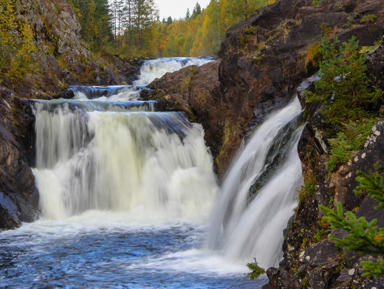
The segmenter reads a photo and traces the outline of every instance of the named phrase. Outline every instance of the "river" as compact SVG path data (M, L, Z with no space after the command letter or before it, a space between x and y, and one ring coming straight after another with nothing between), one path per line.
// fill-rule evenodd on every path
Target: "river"
M300 129L287 129L286 124L296 120L302 110L296 99L284 109L272 115L266 129L259 129L252 137L265 145L260 149L252 140L240 152L232 169L221 189L213 170L213 160L204 142L204 132L201 125L189 123L180 112L155 112L153 102L140 101L140 89L155 78L190 64L201 65L212 59L188 58L149 60L142 67L140 78L132 86L98 87L73 87L75 99L50 101L36 100L33 107L36 118L36 166L33 170L40 193L41 216L38 220L17 229L0 233L0 288L261 288L267 281L265 275L252 282L244 275L249 271L245 264L256 256L263 266L276 266L281 257L282 232L296 204L295 195L301 183L301 169L296 150ZM275 191L272 195L262 191L247 199L249 187L275 162L276 141L285 152L278 155L280 162L269 178L264 191ZM280 129L289 131L289 141L283 141L279 136ZM260 134L269 129L275 133L260 141ZM275 187L287 180L284 191ZM261 163L255 169L252 163ZM271 123L279 123L275 128Z

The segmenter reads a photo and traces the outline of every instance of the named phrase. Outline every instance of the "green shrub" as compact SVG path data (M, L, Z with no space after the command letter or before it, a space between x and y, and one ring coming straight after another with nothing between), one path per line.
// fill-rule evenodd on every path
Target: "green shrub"
M361 120L363 121L351 122L343 126L345 129L341 132L337 133L337 137L329 140L332 148L327 163L327 168L329 172L334 172L340 164L345 164L349 159L354 151L357 151L362 149L371 130L376 121L374 120Z
M378 228L376 218L369 222L363 217L357 218L353 213L349 211L344 214L341 202L338 202L336 212L331 209L324 206L319 207L324 214L323 220L329 223L332 229L342 229L347 231L348 235L343 238L330 237L330 238L336 245L345 250L353 251L362 254L369 254L380 257L384 255L384 228ZM354 192L358 194L366 193L371 197L380 203L375 209L384 209L384 173L379 174L377 172L373 175L368 175L358 170L356 180L360 183ZM384 275L384 260L380 258L375 261L366 261L360 262L365 272L361 275L364 277L376 277Z
M360 54L358 42L354 36L348 42L344 42L339 47L337 38L332 41L328 38L323 38L321 44L321 53L324 59L320 64L320 68L319 75L321 79L315 82L315 91L307 93L307 102L323 105L321 112L325 116L325 121L329 126L331 135L334 135L343 128L343 123L371 117L374 115L373 111L382 93L380 89L372 89L366 74L367 68L365 64L366 58L366 54Z
M316 191L316 187L317 183L314 181L309 181L309 182L302 186L298 194L299 196L299 200L302 201L307 198L313 195Z
M372 14L367 14L369 15L365 15L361 20L360 23L364 24L365 23L372 23L376 22L378 17L376 16L378 15Z
M265 269L259 267L257 262L255 258L253 263L248 263L247 266L252 272L246 274L247 277L251 280L257 279L260 275L265 273Z

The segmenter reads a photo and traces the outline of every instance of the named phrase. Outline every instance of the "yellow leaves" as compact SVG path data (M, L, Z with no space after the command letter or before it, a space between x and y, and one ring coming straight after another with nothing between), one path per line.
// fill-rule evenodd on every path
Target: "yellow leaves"
M20 14L16 8L16 4L20 5L20 3L13 0L0 0L0 68L7 68L6 76L9 78L21 78L31 65L33 61L30 54L37 50L36 49L34 38L34 33L27 20Z

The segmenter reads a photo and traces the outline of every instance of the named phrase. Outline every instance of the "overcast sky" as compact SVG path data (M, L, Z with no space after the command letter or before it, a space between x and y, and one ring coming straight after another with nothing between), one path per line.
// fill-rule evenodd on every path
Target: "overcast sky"
M160 20L164 18L168 18L170 16L174 19L184 18L186 15L187 9L189 8L191 14L196 4L196 2L198 2L202 8L202 9L207 7L210 1L211 0L156 0L154 1L159 10Z

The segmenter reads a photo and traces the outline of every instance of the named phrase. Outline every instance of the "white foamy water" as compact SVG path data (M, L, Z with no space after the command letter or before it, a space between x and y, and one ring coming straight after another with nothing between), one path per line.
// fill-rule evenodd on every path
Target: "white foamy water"
M174 72L188 66L195 65L200 66L207 63L213 60L209 58L158 58L160 59L149 60L144 62L143 66L141 68L139 78L133 83L136 85L146 85L150 83L157 78L160 78L168 72Z
M131 212L134 219L163 220L204 220L209 213L217 191L216 179L212 169L212 160L205 146L201 125L188 123L180 113L141 112L108 112L72 110L65 106L51 111L36 109L37 166L34 170L40 192L43 217L55 219L61 219L90 210L105 210Z
M189 57L183 58L179 58L161 58L145 61L140 70L140 73L137 80L132 85L102 86L75 86L71 87L75 94L74 99L85 101L91 100L96 101L103 102L107 101L112 102L121 102L136 101L140 99L140 90L157 78L160 78L168 72L174 72L188 66L196 65L200 66L214 60L211 58L203 58Z
M137 86L128 85L124 86L111 86L107 87L99 86L75 86L71 87L75 94L74 99L85 102L90 100L94 101L103 102L125 102L136 101L140 99L140 93L142 86Z
M286 107L272 114L254 133L249 142L242 150L234 162L225 178L219 197L212 215L208 233L207 248L233 261L252 262L254 257L262 267L266 268L277 265L282 256L283 231L296 205L296 195L302 180L301 163L297 153L297 143L302 129L293 130L287 125L301 113L300 102L296 99ZM289 132L285 155L280 155L279 158L283 159L254 198L250 200L249 191L253 183L265 174L270 164L265 161L282 152L270 149L278 142L285 143L283 138L285 132ZM285 148L283 144L279 149Z

